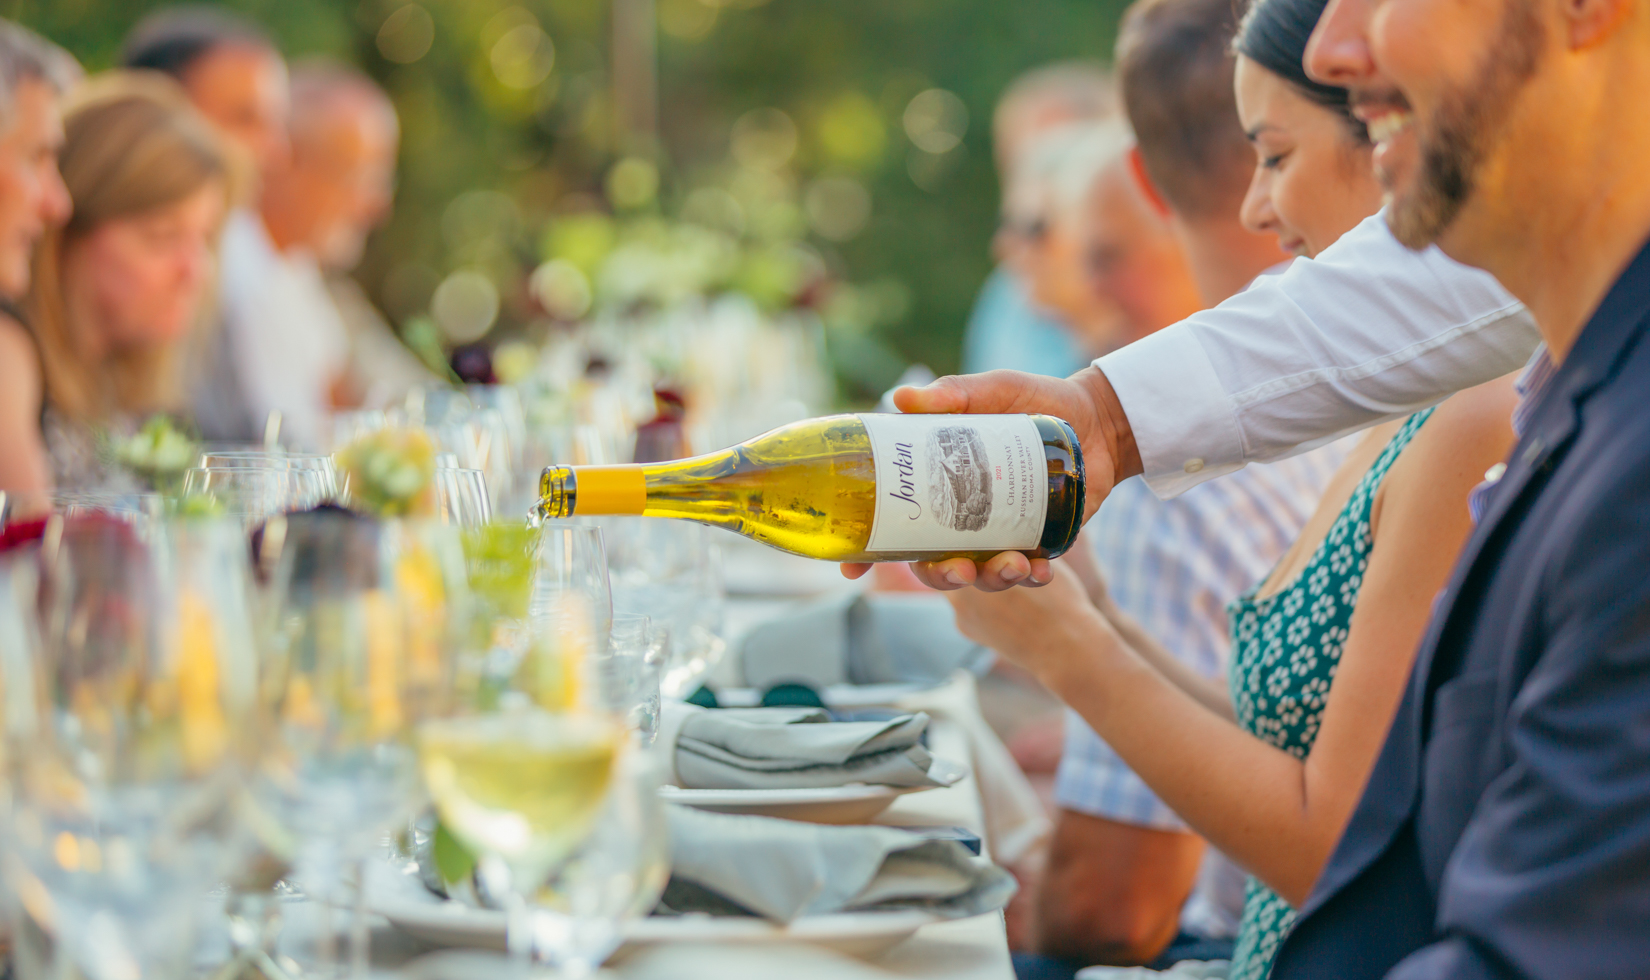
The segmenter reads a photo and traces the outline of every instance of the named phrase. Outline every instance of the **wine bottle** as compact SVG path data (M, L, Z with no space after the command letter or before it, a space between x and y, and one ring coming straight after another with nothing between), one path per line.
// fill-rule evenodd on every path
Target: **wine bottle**
M1035 557L1055 557L1069 548L1081 525L1084 507L1083 461L1076 434L1065 421L1042 415L925 415L867 414L830 416L793 423L721 451L677 461L613 466L550 466L543 471L534 519L626 514L687 519L730 530L786 552L837 562L932 560L960 555L981 561L1002 551L1020 551Z

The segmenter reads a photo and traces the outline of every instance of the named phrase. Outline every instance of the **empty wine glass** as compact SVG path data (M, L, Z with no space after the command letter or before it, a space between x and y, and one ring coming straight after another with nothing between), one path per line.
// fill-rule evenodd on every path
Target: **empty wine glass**
M238 449L202 452L196 467L208 469L220 468L271 469L319 473L321 486L332 497L338 496L340 491L338 473L331 455L295 453L265 450Z
M198 903L205 892L242 861L250 844L238 810L245 773L261 747L256 714L257 670L249 613L247 551L238 526L224 521L170 522L146 540L124 522L100 518L64 519L43 553L45 626L38 679L37 720L16 779L8 877L33 919L54 936L58 954L90 978L141 978L179 975L186 968ZM16 721L8 685L8 726Z
M492 511L485 478L481 470L455 467L445 467L437 465L432 477L437 518L444 523L466 528L480 527L491 521Z
M183 496L209 498L216 501L226 513L250 525L260 523L271 515L288 511L307 509L332 498L336 487L320 470L293 470L284 468L235 466L231 467L196 467L185 472L183 486Z
M661 682L665 697L684 697L719 663L725 651L722 620L725 599L718 551L709 528L691 522L640 517L602 517L598 523L608 532L615 610L646 615L668 632L670 648Z
M563 668L583 672L590 656L603 652L612 623L613 601L602 529L559 521L545 522L539 530L532 600L529 610L529 630L535 637L544 639L560 651ZM586 677L575 678L578 690L588 687Z
M414 737L418 723L444 713L450 705L454 659L466 627L463 559L456 529L432 522L382 521L343 512L311 512L275 519L265 531L266 547L278 547L264 688L272 706L273 746L254 786L261 808L295 840L299 881L308 893L325 901L320 952L323 973L336 968L337 946L330 911L346 866L358 872L384 836L411 815L421 797ZM365 970L368 939L360 893L351 938L353 969Z

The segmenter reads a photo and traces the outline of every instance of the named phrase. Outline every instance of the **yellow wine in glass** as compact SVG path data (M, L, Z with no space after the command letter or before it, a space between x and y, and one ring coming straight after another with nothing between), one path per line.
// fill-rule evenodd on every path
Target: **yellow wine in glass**
M443 824L483 861L493 858L509 870L511 892L528 896L587 838L607 796L624 731L618 724L602 716L550 713L533 707L501 713L428 722L420 730L419 749L424 777Z

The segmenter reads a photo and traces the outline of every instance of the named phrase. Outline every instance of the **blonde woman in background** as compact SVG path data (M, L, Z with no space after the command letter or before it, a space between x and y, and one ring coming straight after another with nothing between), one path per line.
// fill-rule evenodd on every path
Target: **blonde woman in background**
M32 285L20 309L21 323L38 355L40 401L28 414L0 416L0 441L40 454L53 484L61 489L118 486L120 479L102 464L98 442L101 435L130 433L147 415L180 407L179 363L193 331L202 323L216 263L215 248L233 182L232 166L216 134L170 81L156 74L119 72L92 78L71 93L64 108L64 140L58 164L74 205L67 223L46 230L35 251ZM29 461L15 461L9 466L24 471ZM8 374L27 367L10 363Z

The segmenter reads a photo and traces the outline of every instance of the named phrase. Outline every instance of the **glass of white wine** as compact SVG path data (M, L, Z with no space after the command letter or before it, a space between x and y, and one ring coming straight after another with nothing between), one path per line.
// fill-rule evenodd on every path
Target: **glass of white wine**
M488 892L504 900L508 917L506 946L525 972L535 958L535 916L529 904L534 893L591 834L607 800L625 738L624 727L604 713L550 712L523 698L510 700L499 712L427 722L419 735L419 755L425 781L443 825L477 857L477 872Z

